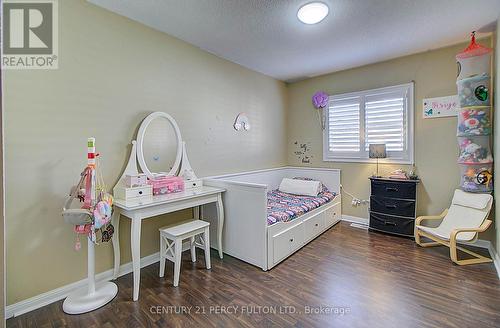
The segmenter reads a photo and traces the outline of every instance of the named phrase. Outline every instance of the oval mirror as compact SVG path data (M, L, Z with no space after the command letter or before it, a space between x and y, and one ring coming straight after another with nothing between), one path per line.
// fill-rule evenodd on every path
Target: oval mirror
M141 169L150 179L154 179L156 174L176 175L179 169L182 152L182 140L179 128L175 120L169 115L163 112L154 112L146 117L141 124L138 132L137 145L137 156Z

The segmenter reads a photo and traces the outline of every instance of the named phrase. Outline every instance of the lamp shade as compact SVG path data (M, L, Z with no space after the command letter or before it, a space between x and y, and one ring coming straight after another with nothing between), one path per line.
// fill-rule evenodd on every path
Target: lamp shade
M386 150L386 144L370 144L369 147L369 158L385 158L387 157Z

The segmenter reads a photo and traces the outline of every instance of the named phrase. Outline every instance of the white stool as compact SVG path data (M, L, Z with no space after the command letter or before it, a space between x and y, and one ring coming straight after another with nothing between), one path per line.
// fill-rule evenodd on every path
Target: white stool
M181 264L182 242L186 239L190 238L190 246L192 263L196 261L196 257L195 246L203 247L205 252L206 269L211 269L210 252L209 227L210 223L202 220L195 220L184 223L178 225L163 227L159 229L160 233L160 269L159 276L163 278L165 267L165 259L168 259L174 263L174 280L173 284L176 288L179 284L179 280ZM199 234L200 243L196 243L196 238Z

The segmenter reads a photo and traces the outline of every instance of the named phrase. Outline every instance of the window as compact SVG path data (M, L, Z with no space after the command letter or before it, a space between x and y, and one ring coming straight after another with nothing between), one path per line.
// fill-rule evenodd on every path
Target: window
M325 161L364 162L369 162L368 154L369 144L382 143L386 144L387 154L387 159L381 162L413 164L413 82L403 85L338 95L330 96L328 109L325 113L326 117L326 126L324 131L323 152Z

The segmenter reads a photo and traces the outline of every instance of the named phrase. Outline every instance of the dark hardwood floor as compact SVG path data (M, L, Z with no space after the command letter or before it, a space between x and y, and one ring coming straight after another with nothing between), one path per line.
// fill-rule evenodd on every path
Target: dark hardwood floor
M308 327L500 327L500 283L492 263L461 267L451 263L445 247L423 249L416 246L413 240L400 238L350 227L348 223L341 223L328 231L273 269L267 272L228 256L221 260L212 251L212 271L205 271L203 253L198 251L198 263L190 263L189 251L184 254L179 288L172 287L173 266L167 263L165 278L158 278L158 263L142 269L140 298L138 302L131 302L132 274L118 278L119 294L109 305L91 313L71 316L63 313L61 301L7 321L7 327L235 327L266 327L283 326Z

